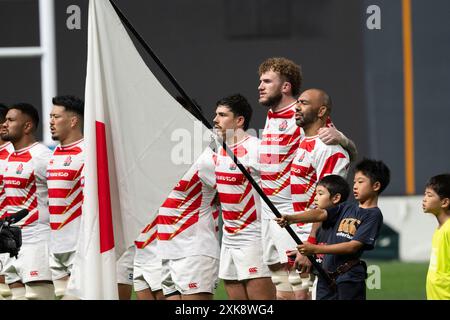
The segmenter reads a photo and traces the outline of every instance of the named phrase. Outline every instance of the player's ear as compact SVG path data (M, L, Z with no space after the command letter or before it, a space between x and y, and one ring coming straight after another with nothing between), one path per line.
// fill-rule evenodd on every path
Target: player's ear
M326 106L322 105L319 109L318 113L318 117L321 118L323 118L326 114L327 116L328 108Z
M340 193L338 193L334 195L331 199L331 200L334 205L338 204L341 200L342 197Z
M24 124L24 131L26 134L33 133L34 131L34 126L32 122L33 121L26 121Z
M70 120L70 123L72 128L77 126L77 125L79 121L77 116L72 116Z
M237 119L237 126L241 128L244 128L245 119L244 116L238 116Z
M287 94L292 93L292 86L290 82L285 81L282 86L282 92Z

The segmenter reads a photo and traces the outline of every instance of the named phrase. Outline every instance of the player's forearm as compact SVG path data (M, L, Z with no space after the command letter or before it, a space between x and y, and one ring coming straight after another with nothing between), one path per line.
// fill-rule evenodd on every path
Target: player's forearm
M291 215L287 215L286 217L289 223L304 223L321 222L326 220L327 218L327 211L322 209L312 209L310 210L309 210L298 213Z
M343 243L328 245L316 245L314 248L314 253L317 254L328 254L343 255L347 255L354 254L358 252L362 246L363 245L359 241L355 241L351 240L353 241Z
M356 146L354 142L348 138L341 132L340 131L341 135L340 145L349 153L350 159L352 161L356 159L358 154Z

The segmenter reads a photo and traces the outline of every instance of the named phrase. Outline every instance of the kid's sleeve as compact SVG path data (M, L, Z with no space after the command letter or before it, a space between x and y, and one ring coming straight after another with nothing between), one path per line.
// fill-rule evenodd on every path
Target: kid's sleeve
M368 214L367 218L364 219L359 226L353 239L358 241L364 244L364 250L371 250L374 248L377 237L378 238L383 221L382 215L380 211L375 211Z
M338 205L331 208L326 209L327 213L327 219L324 221L322 223L323 228L330 228L335 225L339 217L343 211L343 209L345 205L345 203L342 203Z

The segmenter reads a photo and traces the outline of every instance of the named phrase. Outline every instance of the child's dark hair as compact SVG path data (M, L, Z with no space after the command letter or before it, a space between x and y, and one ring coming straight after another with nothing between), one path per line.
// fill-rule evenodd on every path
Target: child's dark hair
M34 127L34 131L36 131L38 127L40 119L39 116L37 109L32 105L28 103L17 103L12 105L9 107L9 111L14 109L19 110L24 114L28 115L31 119Z
M84 101L81 99L75 96L71 95L66 95L64 96L58 96L53 98L52 101L53 105L66 107L65 108L66 111L70 111L75 113L82 117L84 117Z
M345 202L347 200L350 193L350 189L349 185L346 180L342 177L338 175L328 175L323 178L319 181L318 185L320 185L327 189L330 194L331 197L335 196L336 194L340 194L341 196L339 203Z
M379 182L380 186L378 193L379 194L385 190L388 185L390 181L390 170L384 162L365 158L360 162L356 165L355 172L360 172L369 178L372 184Z
M450 174L439 174L441 175L437 175L430 178L426 185L426 188L430 188L439 196L441 200L445 198L446 198L450 199Z

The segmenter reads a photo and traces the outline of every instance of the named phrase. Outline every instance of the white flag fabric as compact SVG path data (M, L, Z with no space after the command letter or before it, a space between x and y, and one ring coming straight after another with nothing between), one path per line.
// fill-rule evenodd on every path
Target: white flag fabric
M89 7L88 50L87 72L85 96L85 178L83 212L81 220L80 236L74 266L66 294L85 299L118 299L115 260L137 237L145 225L155 217L156 212L170 191L195 159L195 154L189 160L189 149L182 160L173 157L183 155L180 138L194 138L194 131L206 132L206 128L194 123L194 118L164 89L145 64L135 47L116 13L108 0L91 0ZM198 156L207 144L201 137L195 140Z

